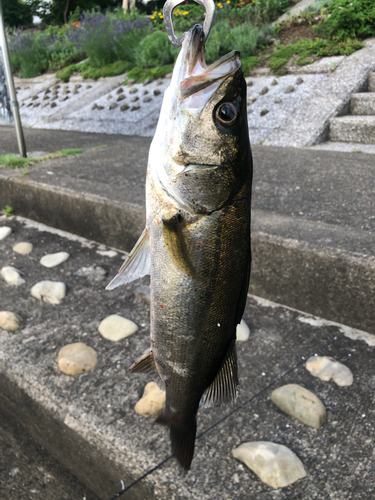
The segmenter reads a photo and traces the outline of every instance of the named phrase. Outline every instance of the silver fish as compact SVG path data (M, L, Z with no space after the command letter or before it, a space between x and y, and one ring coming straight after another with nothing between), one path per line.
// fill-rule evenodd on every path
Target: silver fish
M173 452L182 468L188 470L193 457L196 432L196 416L199 406L211 407L235 402L238 390L236 347L236 327L243 315L249 283L251 257L250 242L250 207L252 172L252 161L247 123L246 88L238 52L233 51L207 67L205 60L202 28L197 24L188 32L175 65L170 86L166 90L156 132L150 148L146 185L147 215L146 228L118 274L107 287L111 289L150 273L151 285L151 348L127 371L154 373L166 390L166 406L156 421L169 427Z

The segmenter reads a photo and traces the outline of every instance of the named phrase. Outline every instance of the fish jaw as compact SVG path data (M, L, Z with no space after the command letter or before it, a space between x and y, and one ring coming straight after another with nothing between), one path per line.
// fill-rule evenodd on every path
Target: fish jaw
M190 199L186 199L181 191L176 189L176 181L189 165L202 165L218 167L218 171L226 162L223 152L223 142L228 143L228 138L214 126L212 116L207 117L206 109L212 109L212 103L216 103L231 82L239 78L235 76L242 73L239 52L233 51L207 67L205 60L202 27L196 24L188 33L176 62L170 86L166 90L155 135L150 148L149 161L149 172L162 192L178 207L192 214L197 213L195 205ZM203 209L204 212L215 208L213 203ZM235 138L231 137L229 141L235 146ZM218 206L222 204L223 199L219 199ZM247 86L243 84L245 91Z

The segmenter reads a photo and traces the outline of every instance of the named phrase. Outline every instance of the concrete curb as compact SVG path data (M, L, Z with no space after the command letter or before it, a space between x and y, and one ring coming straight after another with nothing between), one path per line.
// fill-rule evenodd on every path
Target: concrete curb
M373 236L353 229L303 220L299 222L294 219L254 210L252 231L253 265L250 289L252 293L331 320L374 333L375 317L375 259L373 255ZM9 205L17 207L17 213L43 223L129 252L145 227L145 208L135 204L115 201L99 196L86 193L80 194L69 189L58 188L22 177L0 175L0 201L2 206Z

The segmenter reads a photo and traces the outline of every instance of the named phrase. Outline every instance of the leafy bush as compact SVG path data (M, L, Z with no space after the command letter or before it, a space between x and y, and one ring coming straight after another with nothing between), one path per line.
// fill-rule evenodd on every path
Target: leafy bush
M179 48L174 47L171 43L166 33L161 31L156 31L146 36L140 43L137 51L136 60L138 66L145 67L154 68L158 66L162 66L168 64L173 63L179 51Z
M68 34L68 41L72 43L76 47L77 51L85 53L89 57L91 66L100 68L101 66L109 64L121 59L134 62L136 57L136 49L139 43L145 35L150 29L150 24L147 18L143 19L127 20L115 14L108 11L104 14L97 10L92 10L81 15L80 22L76 28L70 30Z
M14 35L10 37L9 46L10 59L13 71L18 71L20 77L27 78L38 76L44 70L48 68L48 59L49 47L51 43L51 39L49 36L42 33L28 32L17 31Z
M214 25L206 45L206 59L208 63L212 62L219 57L233 50L239 50L244 58L251 56L254 52L256 47L260 42L273 34L273 27L266 25L260 28L247 23L239 25L231 29L229 21L223 21Z
M363 39L369 37L374 36L375 32L375 4L374 0L334 0L330 5L328 10L330 14L323 22L313 29L320 35L327 36L337 40L344 40L348 38L358 38Z
M70 65L62 69L56 73L56 77L60 79L64 82L68 82L70 78L74 73L79 72L84 79L92 79L96 80L102 77L111 77L120 75L125 73L129 71L133 66L132 62L126 61L117 61L113 63L106 65L100 68L95 68L91 66L89 61L82 62L84 63Z
M144 82L147 78L151 80L158 78L161 78L173 71L173 65L165 65L165 66L154 68L147 69L141 68L137 66L132 69L128 72L128 79L133 79L137 82Z
M22 0L2 0L2 4L5 24L12 27L17 27L20 25L24 25L31 24L33 20L32 12L31 7L27 3Z

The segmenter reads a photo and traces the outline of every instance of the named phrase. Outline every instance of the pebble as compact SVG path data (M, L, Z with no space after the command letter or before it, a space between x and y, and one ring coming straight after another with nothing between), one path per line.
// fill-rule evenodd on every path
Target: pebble
M260 116L264 116L269 113L269 110L268 109L264 109L260 112Z
M328 381L332 380L339 386L350 386L353 382L353 374L349 368L343 364L327 356L319 357L321 356L311 356L306 363L306 369L314 376L323 381Z
M37 283L32 287L31 291L31 295L35 298L48 303L55 304L60 304L61 300L65 297L66 291L66 285L62 282L56 282L45 280Z
M283 445L264 441L244 443L231 451L233 457L241 461L259 477L262 482L275 489L289 486L298 480L306 476L306 472L301 461L290 449Z
M58 84L55 85L51 88L54 90L58 90L60 87L60 85Z
M0 240L2 240L4 239L12 233L12 229L10 227L4 226L2 227L0 227Z
M135 82L135 80L133 79L129 79L127 83L128 87L131 87Z
M0 311L0 328L1 328L7 331L16 331L22 329L24 326L22 318L17 314L9 311Z
M97 106L97 110L99 110L99 111L104 109L104 106Z
M150 82L151 84L151 80L148 78L147 77L143 84L143 86L145 86L149 84Z
M66 345L60 349L57 360L60 370L67 375L76 375L88 372L96 366L97 362L97 353L93 348L83 343L79 342Z
M147 89L145 89L142 94L143 95L147 95L149 93Z
M257 100L256 96L253 95L249 97L247 101L248 104L252 104L253 103Z
M250 335L250 330L248 326L242 318L241 323L237 325L236 334L236 340L239 341L247 341Z
M281 103L281 99L279 97L275 97L274 102L277 103Z
M131 98L130 101L131 102L135 102L139 100L139 97L137 96L135 96Z
M112 97L112 95L108 95L107 98L107 100L110 100Z
M148 96L144 98L143 101L145 103L151 102L152 100L153 99L149 96Z
M111 110L115 109L118 105L118 104L114 102L115 103L113 103L109 106L109 110Z
M107 275L107 271L101 267L99 266L90 266L86 267L82 267L75 272L76 275L86 277L88 280L93 281L103 281Z
M303 79L302 77L298 77L296 81L297 86L298 85L302 84L304 80Z
M49 96L48 95L44 95L43 100L48 100L49 98Z
M253 80L252 82L251 80L247 82L247 86L252 86L253 84Z
M91 106L91 110L94 110L98 107L96 103L93 103L92 108Z
M158 89L154 89L153 93L155 97L156 96L157 96L161 94L160 90Z
M129 94L134 94L138 92L138 88L134 87L133 87L129 90Z
M30 254L33 249L33 244L28 242L20 242L13 246L13 251L14 251L19 254L24 255Z
M261 91L259 95L266 95L264 94L268 93L269 90L267 86L265 86Z
M134 410L139 414L145 417L150 418L157 418L163 408L164 408L166 399L166 395L165 391L161 390L155 382L149 382L145 387L143 395L141 399L135 404Z
M107 339L116 342L133 334L138 331L138 326L132 321L122 317L122 316L115 314L107 317L103 320L101 322L98 329L102 336Z
M117 97L117 102L119 102L125 99L127 97L123 94L120 94L118 98Z
M293 86L291 85L289 85L286 90L285 93L291 93L295 90Z
M49 105L49 102L44 103L42 104L42 108L44 108Z
M117 91L116 94L122 94L124 91L124 89L120 87Z
M271 395L271 399L281 410L309 426L318 429L326 422L326 411L323 404L312 392L297 384L288 384L274 390Z
M1 274L6 283L11 285L18 286L26 282L25 281L25 280L21 278L21 273L15 268L11 266L6 266L1 269Z
M82 87L82 85L78 83L74 86L74 90L77 90Z
M274 86L278 84L278 83L276 79L273 79L271 83L272 86Z
M140 108L140 104L137 102L132 106L131 111L139 110Z
M125 103L120 107L120 111L122 111L122 112L127 110L129 109L129 105L126 103Z
M38 95L34 95L33 97L32 95L32 101L37 100L38 99Z
M51 102L50 107L53 108L57 106L56 102Z
M162 85L163 84L163 80L160 78L159 78L156 83L158 86Z
M92 85L86 85L86 89L88 89L92 88Z
M63 102L67 100L68 98L68 96L66 95L64 96L63 96L59 98L59 102Z
M39 106L41 104L38 102L33 105L34 108Z
M44 266L45 267L50 268L55 267L66 261L70 256L70 254L66 252L59 252L52 254L48 254L44 256L40 259L40 264Z
M141 285L136 288L134 292L135 294L135 299L137 302L144 303L148 305L150 305L150 287L146 285Z

